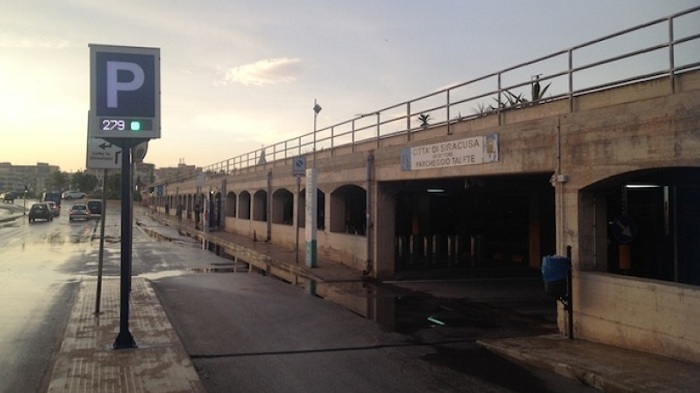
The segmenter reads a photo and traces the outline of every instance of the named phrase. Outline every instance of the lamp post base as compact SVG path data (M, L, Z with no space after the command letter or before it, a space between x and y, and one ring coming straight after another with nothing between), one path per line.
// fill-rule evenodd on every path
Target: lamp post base
M138 347L135 342L130 332L128 331L120 331L113 345L113 349L130 349Z

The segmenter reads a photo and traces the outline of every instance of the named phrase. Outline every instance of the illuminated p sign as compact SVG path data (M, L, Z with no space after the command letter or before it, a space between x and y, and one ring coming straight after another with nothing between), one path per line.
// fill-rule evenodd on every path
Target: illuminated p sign
M144 70L139 64L131 62L115 61L107 61L106 65L107 71L107 89L106 93L107 97L107 108L117 108L119 107L118 103L119 91L136 91L143 87L145 78L144 77ZM120 81L119 76L120 72L127 72L132 75L131 81Z
M151 139L160 137L160 69L159 48L144 48L95 45L90 44L91 72L91 107L88 136L105 139L122 138Z

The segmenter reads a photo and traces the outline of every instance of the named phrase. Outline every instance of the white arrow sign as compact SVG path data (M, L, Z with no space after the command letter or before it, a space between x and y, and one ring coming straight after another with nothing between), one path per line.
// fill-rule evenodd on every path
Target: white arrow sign
M121 148L106 141L100 138L96 138L88 137L86 167L92 169L117 169L121 168L122 156L122 152Z

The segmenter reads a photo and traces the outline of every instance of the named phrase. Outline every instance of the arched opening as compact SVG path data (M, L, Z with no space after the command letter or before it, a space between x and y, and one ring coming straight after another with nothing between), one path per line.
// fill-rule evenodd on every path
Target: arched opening
M254 221L267 221L267 192L264 190L259 190L255 192L253 199L253 217L252 217Z
M226 198L226 205L225 203L226 208L225 211L226 217L236 217L236 213L237 199L236 194L233 192L228 192Z
M289 225L289 226L293 225L293 193L286 189L279 189L273 193L272 200L272 223L278 224Z
M580 253L587 262L582 268L602 270L612 273L687 284L700 285L700 168L687 168L660 168L627 173L603 180L581 190L582 203L579 212L581 237L590 240L582 243Z
M317 229L321 230L325 229L325 193L319 188L317 191ZM299 196L298 201L299 202L298 209L298 218L300 227L305 227L305 220L306 190L302 189Z
M251 194L247 191L242 191L239 196L239 218L242 219L249 220L251 217Z
M337 189L331 193L330 232L343 233L362 235L366 235L366 191L361 187L354 185L345 185Z

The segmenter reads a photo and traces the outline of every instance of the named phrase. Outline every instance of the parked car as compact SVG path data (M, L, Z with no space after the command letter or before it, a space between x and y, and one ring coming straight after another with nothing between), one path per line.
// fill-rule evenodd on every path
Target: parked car
M46 201L48 202L45 202L49 207L51 211L53 216L56 217L60 215L60 206L58 206L55 202L51 201Z
M89 210L92 216L93 215L101 215L103 210L103 206L102 201L96 200L91 200L87 202L88 211Z
M1 194L0 195L0 199L5 203L14 203L14 199L16 198L15 194L12 192L6 192Z
M86 204L76 204L71 207L69 214L69 221L71 222L77 220L88 220L90 217L90 212Z
M82 199L86 197L86 193L77 191L64 191L62 195L62 199L68 200L75 199Z
M28 215L29 222L32 222L38 219L43 219L47 221L53 221L53 213L47 203L36 203L31 206Z

